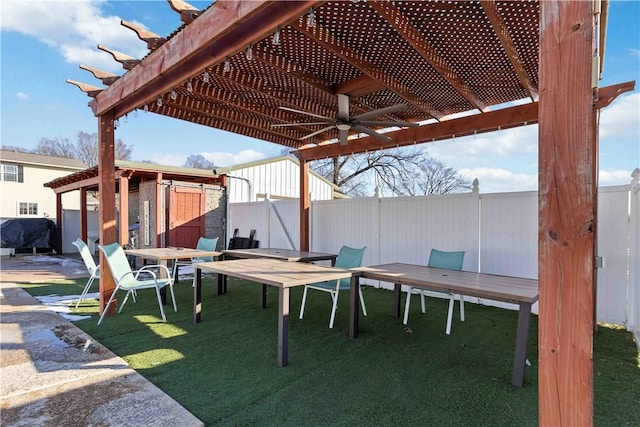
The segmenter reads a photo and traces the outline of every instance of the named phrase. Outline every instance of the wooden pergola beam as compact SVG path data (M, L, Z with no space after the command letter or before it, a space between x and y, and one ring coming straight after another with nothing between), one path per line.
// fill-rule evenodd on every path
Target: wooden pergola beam
M443 117L443 113L439 111L426 101L420 98L404 85L397 81L374 64L366 59L358 52L337 38L328 30L318 25L309 28L298 21L290 23L292 27L329 52L356 68L361 70L371 78L390 90L396 93L411 105L416 108L431 115L433 118L440 119Z
M97 45L98 49L108 53L113 57L115 61L121 63L125 70L129 70L133 69L136 65L140 63L140 60L130 56L118 51L110 49L102 45Z
M140 40L147 42L147 48L151 51L155 50L167 41L165 38L161 36L132 23L127 21L121 20L121 25L134 31Z
M506 54L518 77L522 85L528 94L532 101L536 101L539 96L521 60L514 42L499 12L495 0L484 0L480 2L484 11L492 25L495 32L505 50Z
M414 128L408 128L386 133L385 134L393 139L388 142L383 142L369 136L355 139L350 139L345 146L335 143L301 149L293 153L301 160L309 161L384 149L399 147L469 135L482 133L524 125L536 123L538 118L538 103L530 103L514 107L444 121Z
M181 21L185 24L189 24L195 20L200 14L200 10L188 3L182 0L168 0L171 8L180 15Z
M399 11L392 2L384 1L372 1L368 4L395 29L415 51L425 59L451 86L473 106L482 112L486 111L487 107L464 81L437 51L422 35L413 25L410 20Z
M81 91L85 93L90 97L94 98L104 90L104 89L84 83L69 79L65 81L70 84L74 85L80 89Z
M220 2L220 7L210 8L203 12L200 17L187 26L173 38L171 43L165 43L145 58L145 66L134 68L93 101L92 108L97 116L112 110L115 116L119 117L153 100L160 94L180 85L189 78L205 69L246 48L248 44L253 43L271 33L276 26L283 26L299 16L311 7L325 3L325 1L307 1L257 2Z
M79 68L88 71L93 74L94 77L101 80L104 85L108 86L120 78L121 76L101 70L85 65L80 64Z

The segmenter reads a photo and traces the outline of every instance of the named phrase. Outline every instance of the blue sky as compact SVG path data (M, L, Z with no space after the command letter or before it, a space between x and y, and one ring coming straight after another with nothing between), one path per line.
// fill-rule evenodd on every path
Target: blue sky
M64 81L70 79L101 86L89 72L79 69L79 63L121 75L124 70L108 54L97 49L98 43L138 58L146 55L146 44L138 40L134 33L120 25L121 19L137 23L162 36L167 36L181 24L178 16L164 0L128 1L78 0L71 1L3 0L0 6L0 48L1 74L0 135L2 144L33 148L41 138L64 137L75 143L77 131L93 132L97 131L97 121L87 105L91 98ZM610 106L602 111L600 133L600 185L629 184L631 173L640 163L640 1L613 0L610 5L604 74L600 87L636 79L636 91L620 97ZM147 113L142 112L121 121L115 135L133 148L133 160L151 160L162 164L181 165L190 154L201 154L221 167L281 155L282 146ZM479 178L481 192L523 191L537 189L537 126L529 126L511 130L421 145L431 155L456 168L469 179ZM190 1L196 7L204 9L210 2Z

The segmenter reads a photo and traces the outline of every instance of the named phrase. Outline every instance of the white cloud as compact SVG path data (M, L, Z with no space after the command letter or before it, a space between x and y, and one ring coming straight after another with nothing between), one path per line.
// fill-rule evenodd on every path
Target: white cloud
M640 93L636 92L635 93L627 94L621 96L610 105L602 110L600 120L600 139L616 139L628 138L635 139L636 141L640 140Z
M616 185L629 184L631 181L631 175L632 171L622 170L599 170L599 186L605 186Z
M480 167L478 168L470 168L460 169L459 173L468 179L472 180L477 178L479 182L479 188L481 193L507 192L512 191L523 191L536 190L538 179L537 174L533 174L515 173L506 169L494 168L488 168Z
M240 164L251 162L263 159L267 157L265 154L251 149L247 149L237 153L225 152L209 152L195 153L201 155L206 159L213 162L216 166L223 167L234 166ZM161 165L178 166L182 166L185 162L188 156L168 153L156 153L152 155L150 160Z
M21 100L29 100L30 97L25 93L23 92L17 92L16 97Z
M109 71L121 71L123 67L108 54L97 50L97 45L101 44L108 48L113 49L134 57L140 58L146 54L146 44L138 39L134 32L120 25L120 17L105 14L101 9L107 2L103 0L46 1L4 0L2 6L3 19L0 24L3 31L13 31L32 36L59 51L66 61L75 64L81 63Z
M212 161L217 166L224 167L251 162L263 159L267 157L265 154L251 149L247 149L237 153L221 152L207 152L199 153L206 159Z

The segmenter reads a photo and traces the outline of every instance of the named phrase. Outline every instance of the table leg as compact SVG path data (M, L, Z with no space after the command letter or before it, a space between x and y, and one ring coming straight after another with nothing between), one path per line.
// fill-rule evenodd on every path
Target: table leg
M267 306L267 286L266 284L262 284L261 296L260 297L261 304L261 308L266 308Z
M349 335L349 339L354 339L358 336L359 322L359 305L360 305L358 288L359 290L359 276L353 275L350 282L350 312Z
M163 305L167 305L167 293L166 286L160 289L161 300ZM166 278L165 275L165 270L163 269L158 269L158 278ZM165 260L160 260L159 263L160 265L167 266L167 261Z
M226 290L227 276L225 275L217 273L217 295L220 295L226 293Z
M288 330L289 314L290 288L281 287L279 290L279 306L278 329L278 366L283 367L288 365Z
M393 314L396 318L400 318L401 310L401 289L402 285L399 283L395 283L394 286L394 295L393 310Z
M516 341L512 378L512 385L516 387L523 387L524 376L529 328L531 309L531 303L520 303L518 318Z
M194 323L201 323L201 303L202 295L201 291L202 277L202 272L200 268L195 268L194 274L196 279L194 289L194 305L193 309Z

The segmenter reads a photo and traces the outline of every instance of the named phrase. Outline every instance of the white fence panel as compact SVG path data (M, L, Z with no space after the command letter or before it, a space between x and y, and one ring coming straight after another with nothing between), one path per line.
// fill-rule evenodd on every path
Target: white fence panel
M480 271L486 273L530 278L537 279L538 275L538 197L537 192L520 192L518 193L486 194L481 195L480 261Z
M628 282L627 271L628 253L629 195L629 186L621 186L600 189L598 199L598 229L597 256L602 257L605 265L597 270L597 319L602 322L618 324L627 324L626 312L625 308L628 300Z
M71 243L80 237L80 211L76 210L64 209L62 219L62 228L63 232L62 239L62 253L77 253L77 248ZM99 211L87 211L87 228L89 236L98 236L99 228ZM94 245L89 242L84 242L89 244L90 248Z
M362 265L372 265L391 262L426 264L431 248L466 251L463 270L536 278L538 273L538 192L528 192L480 195L473 193L437 196L391 198L365 198L311 202L310 211L310 247L312 251L336 253L342 245L367 248ZM640 251L640 204L638 195L627 186L606 187L599 190L598 255L604 258L604 268L598 270L597 321L626 325L640 336L640 261L637 256ZM262 247L299 248L299 203L296 199L285 201L230 204L229 229L239 228L242 236L246 236L252 228L257 230L256 236ZM516 309L516 305L470 299L474 302ZM532 310L537 313L537 303Z
M317 201L312 204L312 213L310 222L311 234L311 251L337 253L342 245L358 248L367 247L363 259L363 265L374 265L378 263L377 253L378 245L376 217L378 198L359 198L353 199L326 201Z
M390 198L380 199L380 234L381 238L380 259L381 263L402 262L427 265L431 248L447 251L465 251L463 270L477 271L478 249L478 195L471 194L436 196Z
M267 212L269 223L269 230L265 244L261 243L261 247L269 247L291 249L299 249L300 234L299 229L299 200L289 200L272 202L268 200L264 202L267 206Z
M256 229L255 239L260 241L260 247L268 247L268 242L269 228L268 217L266 207L264 202L250 202L248 203L229 203L229 210L227 235L229 239L233 237L233 231L238 228L240 237L248 237L251 230ZM225 247L228 247L229 240L227 241Z

